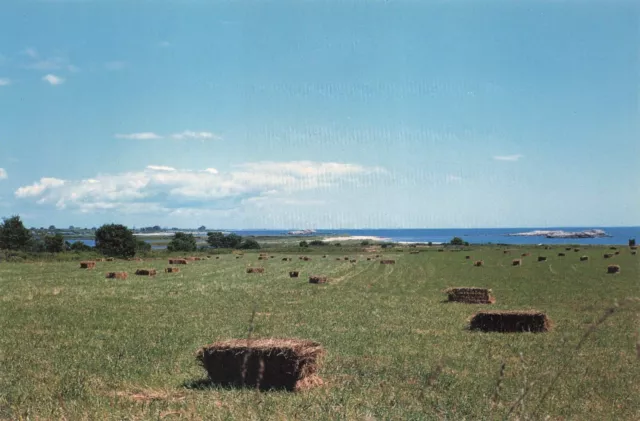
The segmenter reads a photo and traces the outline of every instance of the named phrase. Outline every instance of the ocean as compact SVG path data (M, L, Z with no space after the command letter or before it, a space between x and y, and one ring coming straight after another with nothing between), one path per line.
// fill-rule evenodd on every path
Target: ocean
M558 244L603 245L626 245L631 237L640 240L640 227L546 227L544 228L479 228L457 229L344 229L332 230L318 229L313 236L351 236L378 237L393 242L447 243L454 237L459 237L472 244L541 244ZM527 232L538 230L575 232L589 230L592 229L602 229L611 237L595 238L584 238L552 239L543 237L509 236L507 234ZM285 236L289 230L222 230L226 232L232 232L242 236ZM94 246L95 242L91 239L82 239L86 245ZM154 245L154 249L159 249L164 247ZM145 240L153 240L146 236Z

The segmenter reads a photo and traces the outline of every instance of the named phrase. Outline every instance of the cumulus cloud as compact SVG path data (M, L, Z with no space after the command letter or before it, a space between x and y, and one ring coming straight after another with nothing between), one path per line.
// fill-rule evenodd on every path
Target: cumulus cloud
M495 156L493 158L494 160L503 161L517 161L519 160L524 156L520 154L513 154L515 155L511 155Z
M333 185L365 175L385 171L376 167L366 167L356 164L303 161L288 162L258 162L239 165L227 172L219 172L212 168L204 170L183 170L165 166L149 165L142 171L103 175L81 180L61 180L53 178L44 178L30 186L20 187L15 193L17 198L34 200L39 204L54 206L59 209L70 209L85 212L100 210L116 210L120 212L173 212L177 209L231 209L264 197L273 197L282 204L304 204L293 197L295 193Z
M46 82L47 82L52 85L58 85L63 84L65 80L63 78L56 76L52 74L48 74L41 79Z
M162 136L157 135L156 133L150 132L139 132L141 133L120 134L116 134L115 137L119 139L144 140L149 140L162 139Z
M7 86L11 84L11 80L7 78L0 78L0 86Z
M219 137L210 132L198 132L187 130L180 133L176 133L171 135L172 138L177 140L192 139L202 139L200 140L209 139L219 139Z
M7 179L8 177L8 175L5 169L1 168L0 169L0 180Z

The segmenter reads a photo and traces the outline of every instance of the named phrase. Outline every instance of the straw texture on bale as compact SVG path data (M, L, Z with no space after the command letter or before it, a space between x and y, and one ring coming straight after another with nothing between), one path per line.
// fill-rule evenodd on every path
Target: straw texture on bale
M255 267L257 268L247 268L246 273L264 273L264 268L260 267Z
M488 332L545 332L551 329L551 323L546 314L538 311L483 311L475 314L470 322L470 329Z
M92 261L83 261L85 262L80 262L80 268L85 269L94 269L96 265L96 262Z
M291 278L295 278L299 277L299 271L291 271L290 270L289 275Z
M310 276L309 279L309 283L319 284L326 283L328 282L328 278L323 276Z
M169 268L165 268L165 272L168 273L176 273L180 272L180 269L176 267L167 267Z
M518 266L522 265L522 260L520 259L514 259L512 262L512 266Z
M188 264L188 261L185 259L169 259L169 264L173 265L176 264L180 264L184 265Z
M484 265L484 262L482 261L475 261L474 264L474 266L479 267Z
M157 272L156 273L156 269L137 269L135 273L136 275L145 276L155 276Z
M127 279L128 277L128 273L126 272L110 272L106 274L106 278L109 279Z
M618 265L609 265L607 268L607 273L612 274L621 272L620 271L620 266Z
M588 261L589 259L589 257L587 256L581 256L580 259L580 261Z
M448 301L453 302L459 302L475 304L491 304L495 302L495 298L491 294L491 290L489 289L472 287L460 287L458 288L450 288L444 291L448 296Z
M291 339L263 339L251 340L243 339L218 342L202 347L196 354L196 359L207 371L210 381L214 384L226 387L245 387L263 390L277 389L291 391L297 391L320 385L322 381L317 375L317 371L325 352L319 343L307 340Z
M396 261L391 259L387 259L385 260L380 260L380 264L395 264L396 262Z

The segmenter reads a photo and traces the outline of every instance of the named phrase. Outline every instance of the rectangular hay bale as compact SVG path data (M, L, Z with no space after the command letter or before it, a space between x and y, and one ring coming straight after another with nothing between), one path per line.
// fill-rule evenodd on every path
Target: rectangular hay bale
M188 264L188 263L187 259L169 259L169 264L173 265L177 264L181 264L185 265Z
M457 287L445 290L448 296L448 301L453 302L460 302L474 304L490 304L495 303L495 298L491 294L491 289L472 287Z
M618 265L609 265L607 268L607 272L608 274L612 274L619 273L620 271L620 266Z
M395 264L396 262L396 261L391 259L387 259L385 260L380 260L380 264Z
M475 261L474 264L475 267L480 267L484 265L484 262L480 260L481 261Z
M264 268L260 267L255 267L257 268L247 268L246 273L264 273Z
M92 261L82 261L84 262L80 262L80 268L85 269L94 269L96 265L96 262Z
M587 256L581 256L580 259L580 261L588 261L589 259L589 257Z
M480 330L486 332L545 332L551 329L551 321L547 318L546 314L538 311L483 311L475 314L470 322L470 330Z
M522 264L522 259L516 259L512 260L512 266L521 266Z
M128 277L128 273L126 272L110 272L106 274L106 278L109 279L127 279Z
M299 277L299 271L290 271L289 274L290 278L295 278Z
M176 267L167 267L169 268L165 268L165 272L168 273L176 273L180 272L180 269Z
M328 278L327 277L319 276L310 276L309 279L309 283L320 284L326 283L328 282Z
M137 269L135 273L136 275L145 276L155 276L157 272L156 269Z

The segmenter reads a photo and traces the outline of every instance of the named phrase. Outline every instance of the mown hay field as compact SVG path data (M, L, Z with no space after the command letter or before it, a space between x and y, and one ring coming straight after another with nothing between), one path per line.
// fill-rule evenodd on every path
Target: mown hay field
M638 258L622 247L620 255L604 260L605 249L584 247L580 252L558 257L559 248L548 250L533 247L518 249L518 254L529 252L521 266L512 266L513 256L488 245L461 252L381 252L381 259L395 259L395 265L382 265L373 253L351 253L357 263L335 259L346 255L344 251L303 261L298 254L268 253L276 257L258 261L258 253L189 262L179 273L164 273L168 260L98 262L94 270L79 269L78 262L0 263L0 419L135 420L205 420L228 419L328 420L487 419L640 420L640 350L637 346L640 319ZM195 353L201 346L220 340L246 338L251 325L253 338L298 338L320 342L327 353L319 373L325 385L301 392L259 392L249 389L227 389L208 386L204 369L196 364ZM541 310L552 320L552 329L545 333L485 333L468 330L469 320L477 310ZM448 303L444 290L450 287L488 287L497 301L493 304ZM138 268L157 269L157 276L130 276L126 279L105 279L105 273L125 271L132 275ZM309 276L327 276L327 284L309 284ZM607 274L608 264L619 264L621 273ZM246 273L249 265L266 268L264 273ZM300 278L289 278L289 271L300 270ZM485 261L482 267L472 266L475 260ZM538 256L547 256L547 261L537 262Z

